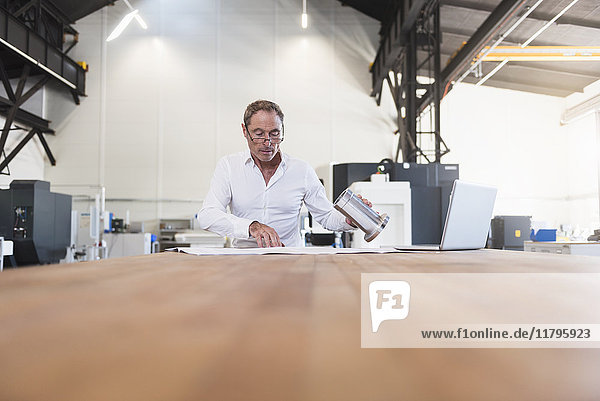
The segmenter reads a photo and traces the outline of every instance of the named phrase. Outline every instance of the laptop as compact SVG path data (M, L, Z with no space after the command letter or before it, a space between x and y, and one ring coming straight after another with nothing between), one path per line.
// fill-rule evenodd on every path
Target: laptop
M419 251L471 250L483 248L486 244L496 196L497 188L489 186L471 183L455 179L450 197L450 201L442 236L441 243L437 245L396 246L396 250Z

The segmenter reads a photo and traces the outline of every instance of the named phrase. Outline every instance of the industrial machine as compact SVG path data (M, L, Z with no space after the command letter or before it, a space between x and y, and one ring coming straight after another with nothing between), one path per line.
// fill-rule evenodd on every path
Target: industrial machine
M495 216L491 222L491 247L495 249L515 250L524 251L524 242L529 239L531 227L531 216Z
M5 239L14 241L14 257L18 266L27 265L58 263L60 259L64 258L70 242L72 197L68 195L50 192L50 182L35 180L14 180L6 190L0 190L0 235Z

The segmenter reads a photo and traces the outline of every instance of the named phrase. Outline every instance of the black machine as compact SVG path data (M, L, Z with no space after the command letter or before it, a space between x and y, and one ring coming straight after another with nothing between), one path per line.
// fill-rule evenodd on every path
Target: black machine
M495 216L491 222L491 228L492 242L491 247L495 249L517 250L524 251L524 241L529 239L531 227L531 216Z
M445 219L448 210L450 194L454 180L459 178L459 164L449 164L431 163L427 164L409 163L395 163L389 159L385 159L378 163L350 163L333 165L333 201L349 186L355 181L369 181L371 175L378 172L390 174L390 181L409 181L411 188L412 236L412 244L431 244L440 243Z
M60 259L65 257L67 248L70 244L72 197L68 195L50 192L50 183L45 181L31 180L13 180L8 190L0 190L0 235L6 239L14 241L14 256L18 266L27 265L58 263Z

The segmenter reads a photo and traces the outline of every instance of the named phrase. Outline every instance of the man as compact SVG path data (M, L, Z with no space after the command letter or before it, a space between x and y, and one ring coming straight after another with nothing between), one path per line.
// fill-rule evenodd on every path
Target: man
M249 104L243 116L242 131L248 145L248 150L219 159L207 196L197 217L202 228L216 233L220 235L234 238L234 247L245 247L303 246L299 231L299 214L303 201L316 220L326 229L334 231L348 231L357 228L336 209L326 197L324 189L313 169L304 161L292 157L280 151L280 145L284 138L283 112L277 104L264 100L259 100ZM371 207L371 203L364 198L363 202ZM229 206L231 215L225 210Z

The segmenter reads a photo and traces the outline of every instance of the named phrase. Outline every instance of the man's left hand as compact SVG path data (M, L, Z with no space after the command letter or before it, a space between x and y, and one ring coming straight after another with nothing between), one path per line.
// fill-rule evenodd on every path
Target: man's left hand
M365 204L369 207L372 207L372 203L367 199L362 197L361 195L357 195L358 199L359 197L363 202ZM346 223L355 228L358 228L354 222L350 219L347 216L346 219Z

